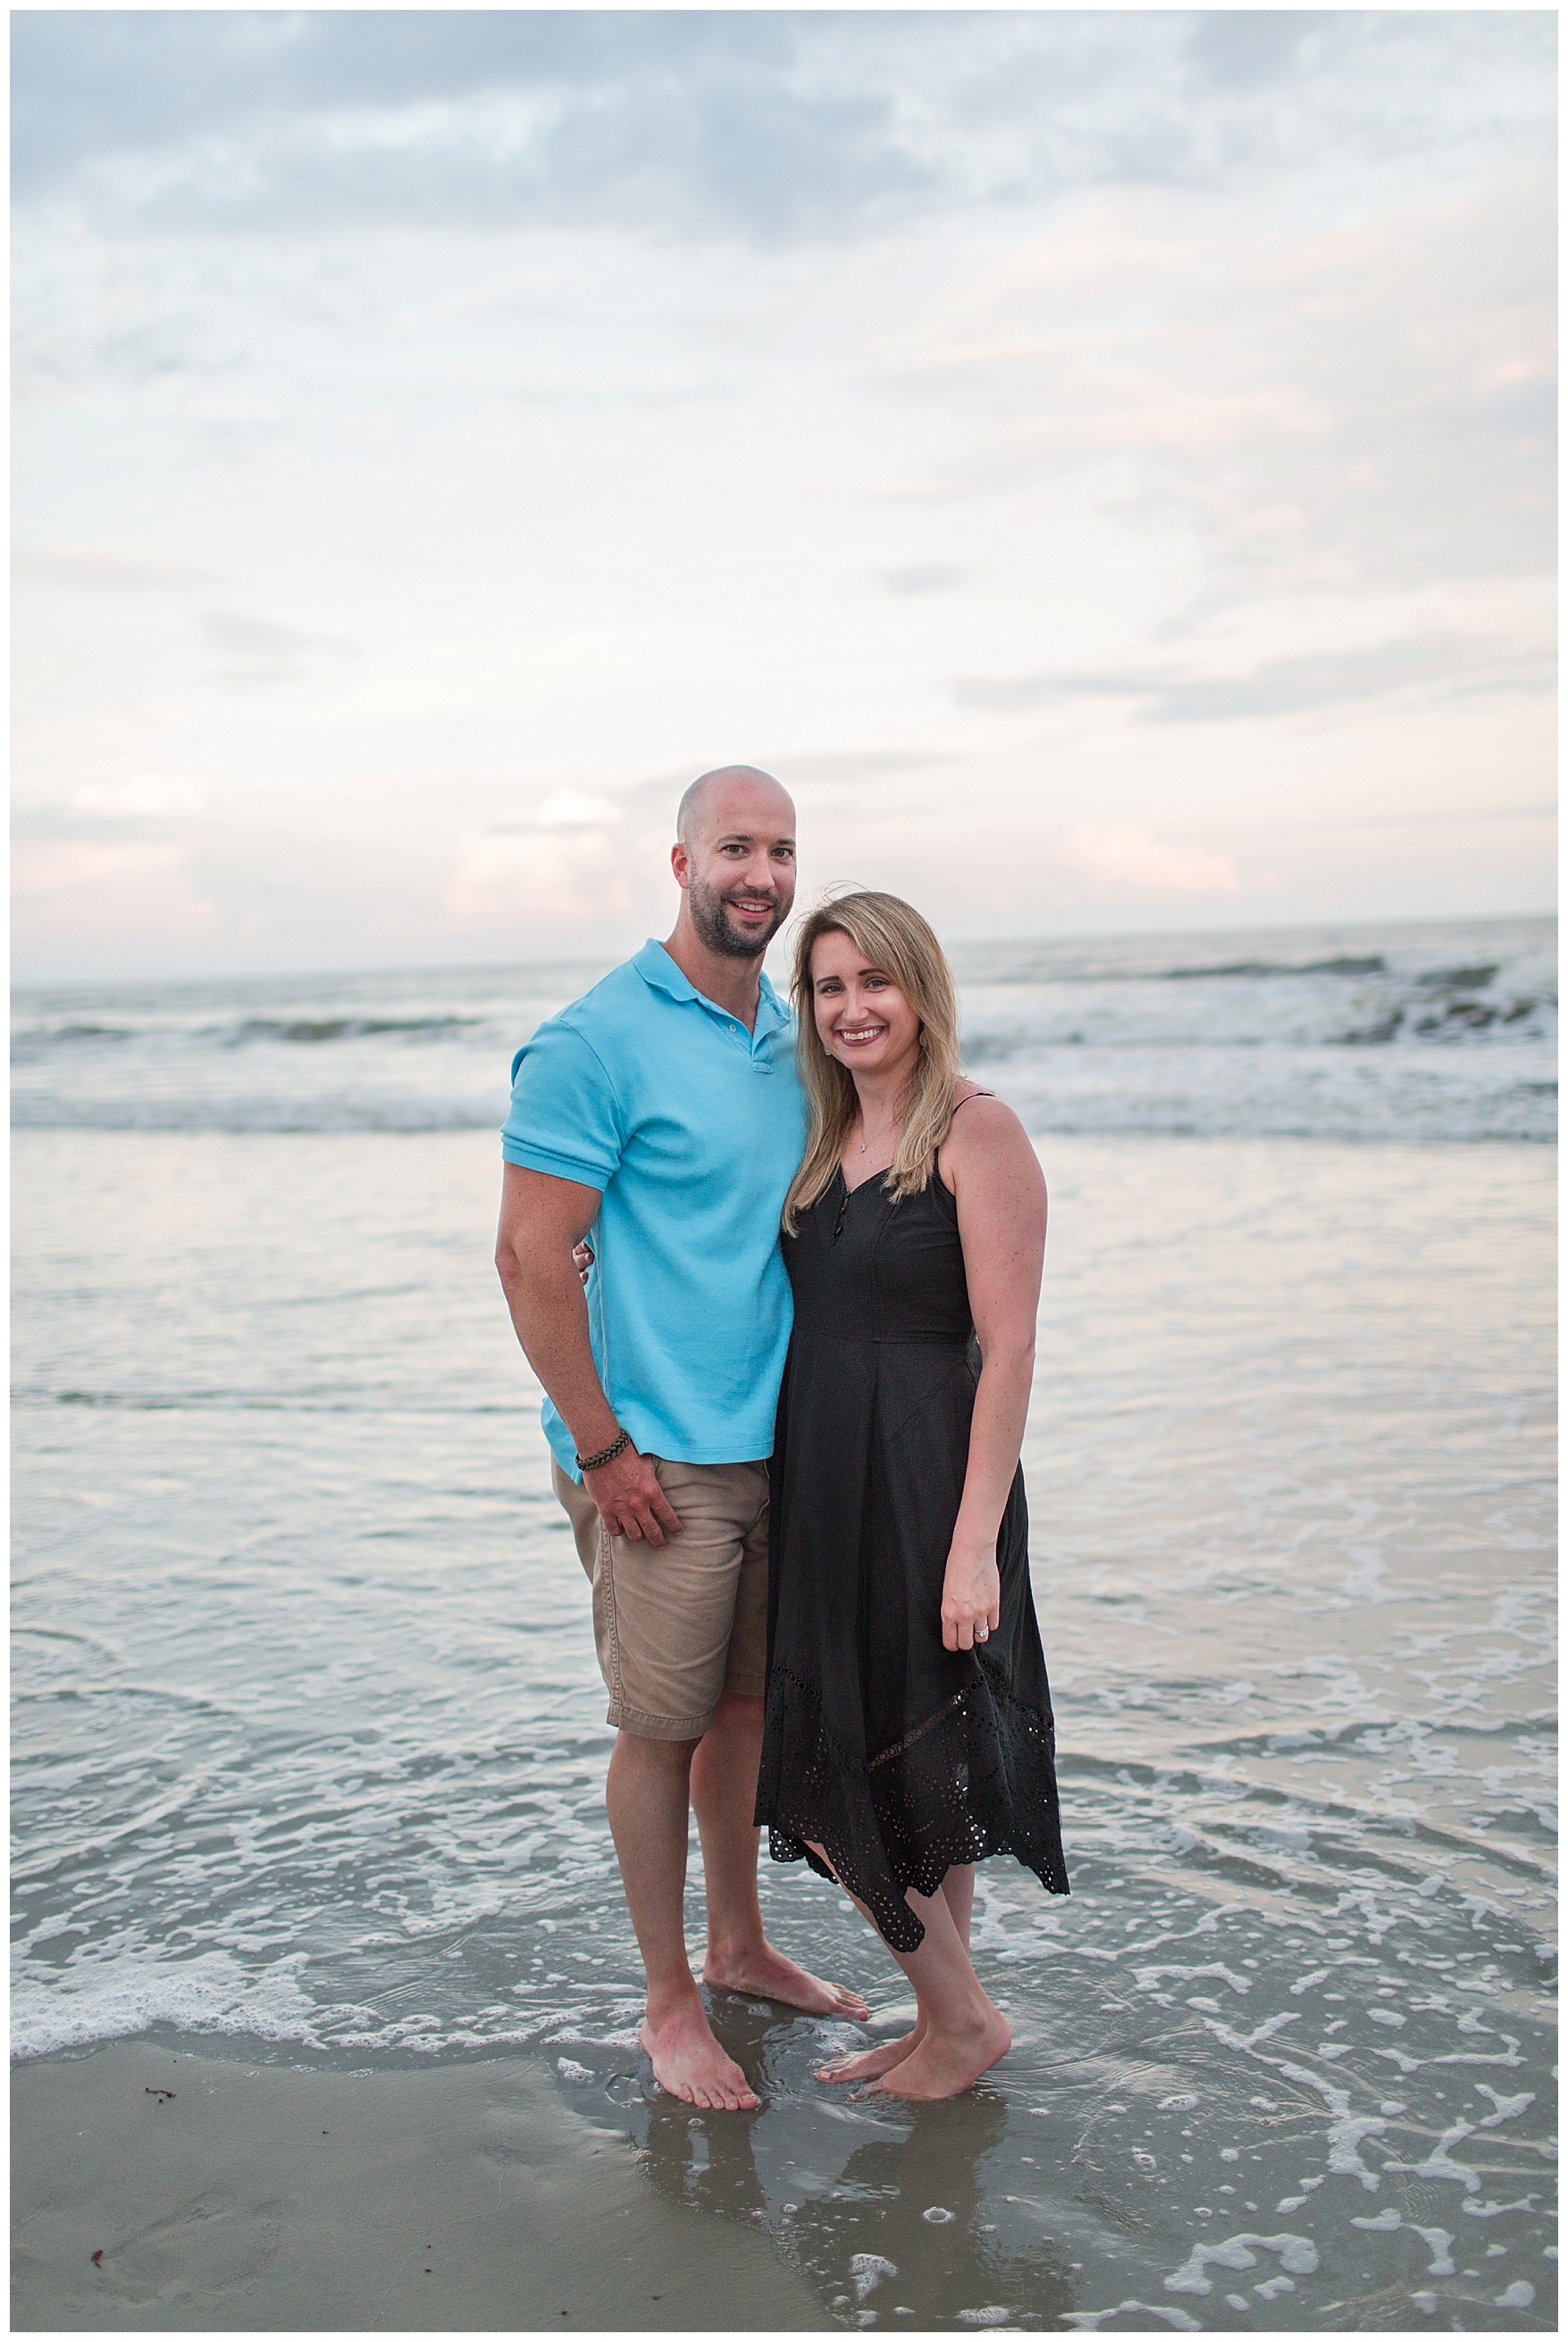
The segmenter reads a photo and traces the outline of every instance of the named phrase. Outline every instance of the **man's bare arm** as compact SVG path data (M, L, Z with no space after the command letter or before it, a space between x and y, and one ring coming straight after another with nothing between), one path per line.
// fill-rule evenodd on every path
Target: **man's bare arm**
M531 1366L567 1426L579 1455L591 1455L612 1444L620 1433L594 1363L584 1291L573 1254L598 1214L600 1194L590 1186L506 1164L495 1261L517 1336ZM681 1527L648 1460L628 1446L611 1463L584 1476L609 1533L659 1546Z

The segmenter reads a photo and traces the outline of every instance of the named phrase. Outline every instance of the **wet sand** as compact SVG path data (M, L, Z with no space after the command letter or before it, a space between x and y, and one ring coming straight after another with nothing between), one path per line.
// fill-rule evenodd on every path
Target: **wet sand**
M569 2111L547 2075L514 2060L378 2074L295 2070L189 2057L132 2043L75 2060L42 2060L16 2069L13 2089L14 2330L258 2330L790 2331L824 2328L834 2322L764 2239L732 2222L674 2204L650 2186L619 2137Z

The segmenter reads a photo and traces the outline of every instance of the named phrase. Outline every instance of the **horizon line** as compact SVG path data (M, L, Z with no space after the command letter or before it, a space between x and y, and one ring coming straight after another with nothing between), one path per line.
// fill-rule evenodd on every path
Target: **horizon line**
M353 976L502 973L571 966L614 966L629 954L622 949L609 955L564 949L531 957L345 962L334 966L256 967L85 976L12 976L12 996L35 991L83 990L138 984L168 986L250 983L276 980L328 982ZM1062 934L953 934L944 939L944 946L1036 946L1042 944L1084 945L1313 933L1327 930L1558 923L1559 912L1553 908L1535 911L1380 916L1226 926L1095 930ZM778 933L784 936L796 914Z

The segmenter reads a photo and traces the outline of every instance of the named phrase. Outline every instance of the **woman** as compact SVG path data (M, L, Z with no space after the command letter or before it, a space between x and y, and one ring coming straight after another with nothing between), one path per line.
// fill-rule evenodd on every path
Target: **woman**
M1059 1834L1049 1695L1028 1576L1026 1506L1018 1460L1030 1390L1046 1215L1045 1186L1030 1142L1013 1112L960 1074L956 993L939 944L924 919L894 896L864 891L842 896L809 916L797 943L794 979L800 1067L811 1111L806 1152L784 1208L784 1246L796 1306L773 1457L768 1702L757 1810L775 1861L801 1860L845 1888L881 1934L915 1990L917 2023L903 2039L820 2069L822 2077L915 2100L952 2096L971 2087L1010 2047L1010 2027L979 1984L967 1950L975 1860L1003 1851L1019 1857L1052 1892L1068 1892Z

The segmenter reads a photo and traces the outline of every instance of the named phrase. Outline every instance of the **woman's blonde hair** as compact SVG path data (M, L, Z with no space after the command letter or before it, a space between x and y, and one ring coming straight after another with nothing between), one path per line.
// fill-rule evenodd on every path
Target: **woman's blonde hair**
M951 1124L960 1075L958 1001L952 974L936 936L923 916L900 897L879 892L856 890L824 903L808 916L796 938L792 991L797 1019L796 1056L810 1116L805 1153L785 1199L781 1223L786 1235L795 1235L800 1215L815 1204L831 1184L859 1107L852 1073L825 1049L816 1029L811 968L813 950L824 935L842 932L862 956L896 985L920 1019L920 1055L906 1094L898 1148L882 1186L898 1196L924 1191L934 1172L937 1151Z

